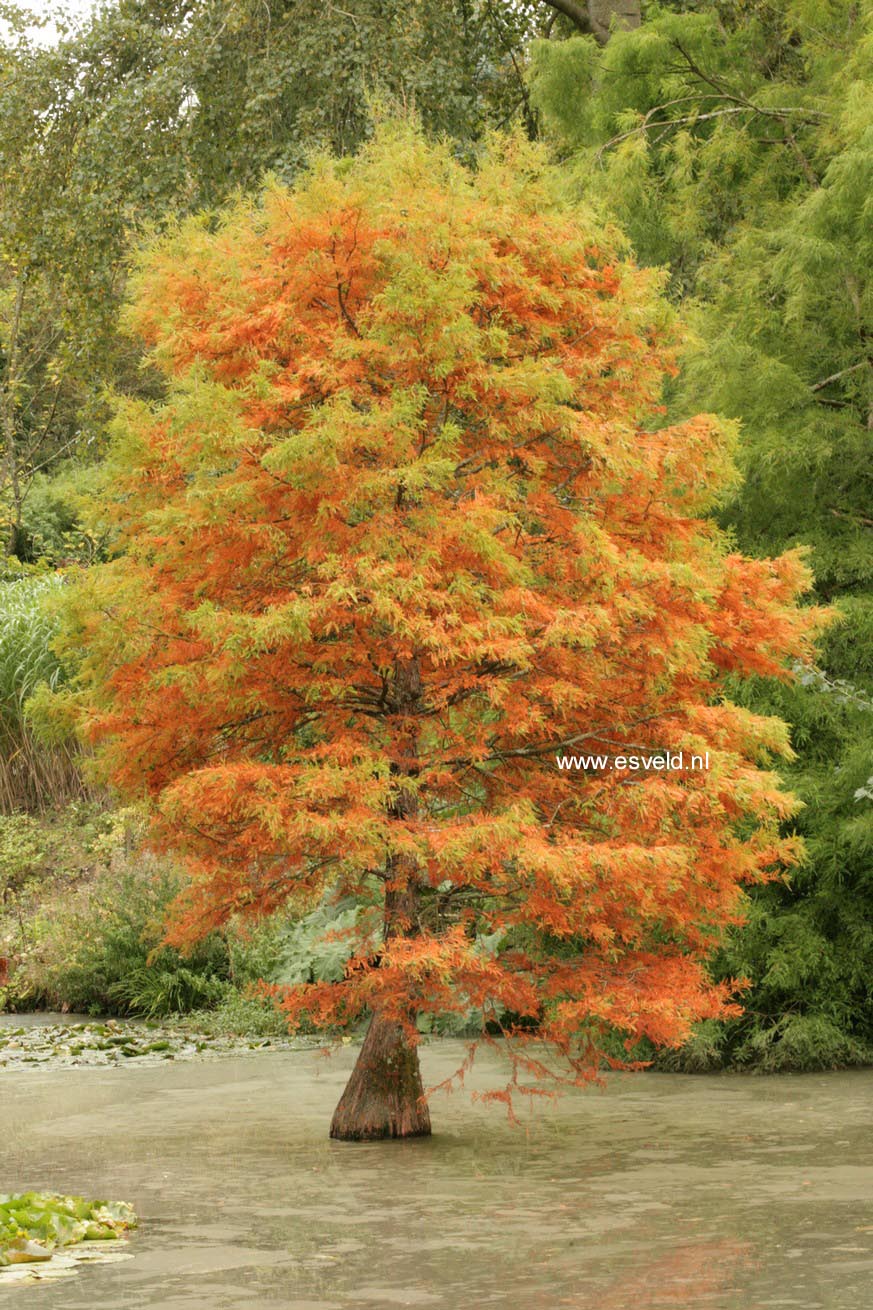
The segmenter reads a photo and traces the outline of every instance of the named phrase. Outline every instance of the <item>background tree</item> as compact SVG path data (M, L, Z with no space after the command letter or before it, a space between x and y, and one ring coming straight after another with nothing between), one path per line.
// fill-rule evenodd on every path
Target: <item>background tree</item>
M3 6L6 27L0 99L0 206L2 210L2 276L0 280L0 422L6 554L26 559L48 544L25 508L34 479L59 467L66 486L71 455L88 464L100 454L105 412L101 395L108 384L140 395L150 387L116 325L132 248L149 224L223 202L235 191L257 188L268 169L289 181L318 143L341 154L354 151L370 132L374 96L413 104L429 131L445 133L471 152L487 127L520 118L536 133L524 75L527 40L561 13L604 39L611 22L632 23L632 5L553 6L540 3L509 5L502 0L443 0L424 6L353 0L341 7L299 0L117 0L77 30L65 30L53 47L33 43L34 15L13 5Z
M343 153L355 150L371 129L370 103L376 95L413 103L431 130L447 133L470 150L488 124L528 114L522 70L524 40L537 24L544 7L454 0L412 7L375 0L351 0L346 6L256 0L120 0L50 46L33 43L34 15L6 5L0 90L0 435L3 447L0 486L6 553L25 559L49 546L27 505L33 483L60 469L59 500L70 482L70 458L89 464L102 454L106 386L148 396L155 380L138 370L138 356L118 330L118 315L132 250L146 229L171 217L221 203L237 190L257 188L268 169L290 181L307 151L319 143ZM69 539L54 558L69 554Z
M138 359L116 328L132 237L166 210L182 187L171 153L157 160L151 138L161 139L166 120L156 95L142 95L142 85L130 87L124 104L106 61L89 62L87 41L69 38L47 49L33 44L26 14L8 8L0 87L0 435L3 473L0 489L6 555L26 559L34 552L33 525L28 521L27 502L33 487L57 468L70 480L72 459L91 463L99 456L106 412L101 393L110 382L148 394L148 382L137 374Z
M290 1021L345 1026L373 1014L360 1058L332 1123L334 1136L357 1138L429 1132L415 1048L421 1018L473 1009L517 1038L552 1041L576 1080L592 1075L608 1030L675 1044L693 1019L729 1012L729 987L710 983L701 961L740 907L740 888L795 852L775 831L791 804L760 763L786 746L782 725L735 707L719 693L723 674L779 674L786 657L802 655L816 616L793 605L806 576L795 558L755 563L728 553L718 528L699 516L731 475L724 431L710 417L659 430L654 424L676 337L655 276L616 261L608 236L566 202L533 149L499 141L475 176L404 125L385 127L354 162L322 159L293 191L274 185L259 204L239 203L217 223L193 219L152 250L137 281L132 319L170 387L164 405L122 405L113 478L124 553L86 579L69 640L85 651L88 730L116 787L155 799L158 840L186 856L193 880L170 933L175 944L194 941L235 914L264 915L286 903L353 896L363 905L343 979L290 989L283 1001ZM710 772L562 772L556 751L653 752L709 752ZM519 1052L516 1067L545 1075L541 1060Z
M866 980L873 962L869 800L864 783L873 772L868 709L873 691L873 571L869 469L873 406L869 199L871 183L870 6L849 4L706 3L692 13L660 6L637 33L617 33L603 51L586 39L535 47L532 97L584 194L620 220L642 261L670 267L672 295L683 303L697 336L670 402L676 416L707 407L741 420L743 480L719 514L747 552L766 554L800 544L809 545L818 595L838 605L844 620L825 638L820 675L809 670L802 686L788 691L757 683L750 705L790 718L799 758L786 777L808 806L792 824L808 838L809 862L788 887L774 885L756 893L756 928L739 934L720 969L750 973L756 981L745 1019L719 1035L712 1059L737 1058L777 1066L868 1059L873 1048L873 1009Z

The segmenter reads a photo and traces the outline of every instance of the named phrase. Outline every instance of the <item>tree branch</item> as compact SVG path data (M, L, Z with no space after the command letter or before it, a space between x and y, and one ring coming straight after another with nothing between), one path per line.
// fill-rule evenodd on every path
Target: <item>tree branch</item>
M848 521L854 525L862 525L868 527L873 527L873 519L857 514L853 514L845 512L831 506L830 513L837 518Z
M814 384L810 388L812 392L816 392L822 389L831 383L847 375L867 366L868 361L866 359L839 371L825 378Z
M635 127L615 136L601 146L596 153L595 159L599 162L606 151L622 141L634 136L660 128L665 128L665 132L677 127L692 126L700 122L740 113L752 113L767 117L774 117L784 121L787 115L794 113L808 114L806 110L789 107L766 109L749 102L742 101L736 104L736 97L725 95L720 97L706 96L707 101L718 98L730 100L734 102L725 107L704 113L694 114L671 119L659 119L652 121L650 116L667 106L656 106L648 112L642 122Z
M544 0L551 8L569 18L579 32L590 35L594 34L593 28L586 6L574 0Z

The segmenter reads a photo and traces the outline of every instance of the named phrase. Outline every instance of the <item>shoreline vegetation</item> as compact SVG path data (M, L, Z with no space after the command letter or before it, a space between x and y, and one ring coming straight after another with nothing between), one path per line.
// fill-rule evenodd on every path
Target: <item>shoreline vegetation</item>
M131 1017L121 1019L57 1014L46 1011L7 1012L0 1014L0 1070L75 1068L113 1068L272 1054L307 1053L341 1045L359 1047L365 1038L365 1026L353 1034L271 1034L247 1028L245 1022L229 1023L220 1011L197 1011L160 1022ZM764 1060L742 1064L717 1061L718 1034L697 1032L683 1048L653 1051L642 1071L692 1077L717 1074L727 1077L765 1077L779 1074L836 1072L873 1067L873 1057L860 1053L842 1063L795 1062L774 1068ZM421 1034L421 1043L426 1046L443 1040L482 1041L474 1033ZM502 1038L494 1035L488 1039L499 1051ZM611 1072L609 1064L603 1063L601 1076ZM31 1022L36 1014L51 1022Z

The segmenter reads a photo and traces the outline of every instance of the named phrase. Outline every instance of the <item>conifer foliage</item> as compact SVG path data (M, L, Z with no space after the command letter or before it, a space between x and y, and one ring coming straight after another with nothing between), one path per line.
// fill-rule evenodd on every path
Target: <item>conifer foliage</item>
M621 262L591 218L568 206L534 146L498 140L474 175L406 124L387 124L355 161L318 160L293 190L273 185L258 204L241 202L219 220L191 220L150 250L137 280L131 318L168 385L162 404L126 403L117 416L113 512L119 525L118 556L83 583L76 636L87 652L88 726L109 777L122 792L153 797L157 840L186 857L192 880L169 930L174 943L192 942L231 918L351 896L361 905L343 978L289 988L281 999L290 1022L342 1027L373 1019L331 1130L344 1139L424 1134L431 1128L416 1057L419 1030L432 1016L477 1011L484 1033L512 1032L516 1073L545 1074L535 1043L551 1043L574 1081L594 1072L608 1031L675 1045L696 1019L726 1013L730 990L709 982L702 961L741 908L742 888L796 854L777 828L791 806L765 761L787 747L783 725L728 703L720 689L723 675L776 675L805 652L818 617L795 606L807 576L796 556L756 562L732 554L705 512L731 477L728 433L710 416L659 429L660 389L679 339L656 274ZM709 754L709 770L557 768L556 754L644 754Z
M672 290L696 335L670 403L678 415L710 408L742 424L738 460L745 477L718 512L744 553L764 556L806 545L817 597L841 612L812 668L791 688L760 680L743 690L744 705L788 720L797 757L781 774L806 806L790 825L806 841L806 860L787 884L775 883L756 890L750 920L713 964L716 972L747 974L753 981L742 1020L703 1031L686 1052L688 1065L735 1063L766 1069L834 1067L873 1060L873 911L870 705L873 701L873 581L869 476L873 411L873 227L869 215L873 174L873 6L848 0L709 0L647 7L646 21L636 33L615 33L602 52L591 41L541 42L533 48L533 99L543 125L588 200L610 214L629 235L639 262L669 265Z

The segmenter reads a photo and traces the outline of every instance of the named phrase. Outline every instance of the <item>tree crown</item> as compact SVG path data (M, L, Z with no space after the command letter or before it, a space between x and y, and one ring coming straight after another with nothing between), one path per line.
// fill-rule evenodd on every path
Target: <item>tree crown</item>
M740 909L741 887L795 854L777 826L792 804L763 765L769 753L789 751L784 726L728 702L723 675L783 674L786 659L804 653L819 617L795 603L808 578L797 556L754 562L734 554L704 513L731 479L730 432L709 415L659 429L660 389L681 338L660 292L661 276L618 259L613 236L567 200L537 150L516 138L495 139L475 174L405 123L387 123L355 161L320 158L294 189L272 184L259 204L241 202L217 220L191 219L151 249L137 278L130 318L168 382L164 403L120 405L113 482L120 552L86 582L72 627L87 650L88 728L115 786L155 798L158 837L187 858L193 880L171 930L175 942L189 941L235 916L353 895L361 905L342 981L295 988L284 999L290 1018L347 1024L370 1008L413 1030L420 1016L476 1009L487 1022L554 1040L580 1075L591 1068L606 1028L676 1043L695 1017L724 1012L728 991L709 984L700 960ZM556 753L651 756L662 751L709 756L709 771L558 769Z

